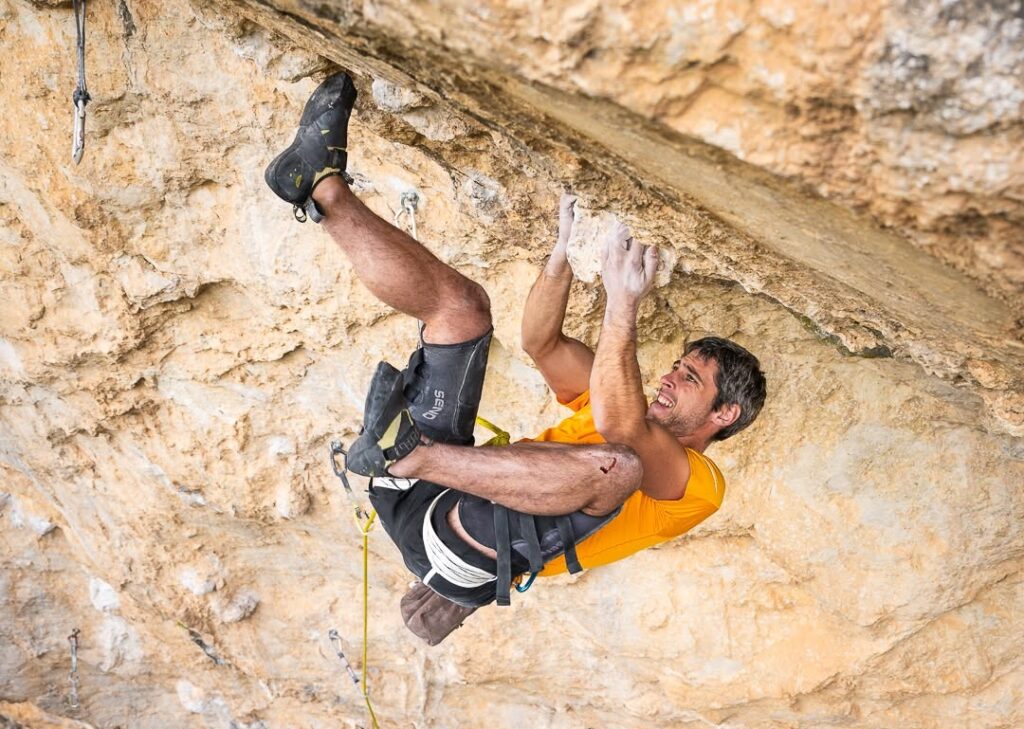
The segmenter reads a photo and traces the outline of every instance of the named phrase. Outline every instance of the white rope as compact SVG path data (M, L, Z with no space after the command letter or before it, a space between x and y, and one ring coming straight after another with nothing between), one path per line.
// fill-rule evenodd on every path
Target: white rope
M438 574L451 583L464 588L475 588L496 580L495 575L467 563L445 545L433 528L431 520L438 502L450 489L446 489L435 498L429 507L423 520L422 535L425 552L432 569L423 579L424 584L429 584L429 580L434 574Z

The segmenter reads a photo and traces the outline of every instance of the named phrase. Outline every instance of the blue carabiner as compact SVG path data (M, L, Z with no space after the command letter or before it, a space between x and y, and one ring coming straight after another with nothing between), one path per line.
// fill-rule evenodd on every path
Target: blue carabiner
M534 571L524 585L515 584L515 589L520 593L524 593L530 588L534 581L536 577L539 573Z

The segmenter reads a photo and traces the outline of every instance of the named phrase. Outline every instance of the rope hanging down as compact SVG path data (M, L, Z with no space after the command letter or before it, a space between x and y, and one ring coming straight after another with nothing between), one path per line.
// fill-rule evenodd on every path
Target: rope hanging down
M378 729L379 725L372 704L367 680L368 658L369 593L368 554L369 548L368 539L376 518L376 510L364 508L355 495L348 480L344 463L345 449L339 441L333 441L330 445L330 457L332 469L341 482L347 497L353 509L354 522L362 537L363 587L362 603L363 617L362 673L361 678L357 675L343 652L340 633L335 629L331 629L328 634L334 650L356 687L361 689L373 729Z
M72 97L74 108L74 127L72 151L72 159L77 165L83 157L85 142L84 138L86 114L86 105L91 99L86 87L85 68L85 0L73 0L73 9L75 18L77 41L78 81Z
M363 634L361 676L357 673L344 653L341 636L338 630L331 628L328 635L332 648L353 683L362 693L373 729L380 728L372 705L367 677L368 664L369 608L369 567L368 563L369 549L368 539L377 515L375 510L365 508L352 489L344 463L345 449L341 441L331 441L330 446L330 461L333 472L339 479L352 508L353 520L362 537L363 587L362 603L363 613ZM396 226L400 226L402 217L408 215L413 239L417 239L416 216L419 200L418 194L413 190L402 194L400 201L401 208L394 220ZM483 445L491 446L507 446L510 442L510 434L482 417L477 417L477 424L491 431L495 435ZM524 587L517 584L516 588L521 592L527 590L534 579L535 573Z

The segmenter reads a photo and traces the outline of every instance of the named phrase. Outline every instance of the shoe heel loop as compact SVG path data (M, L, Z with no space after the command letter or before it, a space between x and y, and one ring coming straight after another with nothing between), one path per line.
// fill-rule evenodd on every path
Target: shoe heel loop
M325 216L316 203L312 198L309 198L305 205L305 213L312 222L319 224L323 220Z

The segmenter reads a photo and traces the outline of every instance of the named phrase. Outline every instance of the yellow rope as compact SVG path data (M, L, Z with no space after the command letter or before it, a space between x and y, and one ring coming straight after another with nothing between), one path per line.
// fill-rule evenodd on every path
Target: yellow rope
M368 542L369 534L374 524L376 516L375 510L370 510L365 524L357 523L362 535L363 565L363 645L362 668L362 689L367 708L372 722L373 729L380 729L370 699L367 679L368 659L368 630L369 616L368 603L369 597L368 582Z
M364 698L371 720L373 729L379 729L379 725L370 699L367 679L368 661L369 603L368 543L369 534L374 525L377 514L375 510L364 512L360 506L356 505L353 512L353 517L357 528L362 536L363 566L363 644L361 684ZM506 446L510 444L511 438L510 434L482 417L477 417L476 421L479 425L492 432L494 436L482 445L487 446Z
M491 439L481 445L485 446L506 446L510 444L511 437L510 434L482 417L477 416L476 420L477 424L481 426L495 434Z

